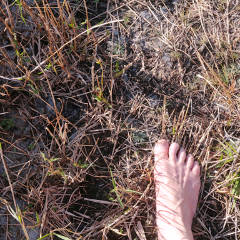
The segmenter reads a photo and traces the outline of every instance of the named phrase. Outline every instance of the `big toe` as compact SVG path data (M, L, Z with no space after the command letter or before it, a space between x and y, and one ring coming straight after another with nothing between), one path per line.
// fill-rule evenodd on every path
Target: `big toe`
M164 139L159 140L155 145L154 150L154 152L155 160L168 159L169 155L169 142L166 140Z

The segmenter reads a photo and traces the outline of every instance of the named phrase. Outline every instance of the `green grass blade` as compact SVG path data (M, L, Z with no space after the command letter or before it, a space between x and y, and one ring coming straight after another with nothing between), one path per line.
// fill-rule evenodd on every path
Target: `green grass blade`
M60 239L67 240L73 240L69 238L55 233L52 234L54 235L60 238Z

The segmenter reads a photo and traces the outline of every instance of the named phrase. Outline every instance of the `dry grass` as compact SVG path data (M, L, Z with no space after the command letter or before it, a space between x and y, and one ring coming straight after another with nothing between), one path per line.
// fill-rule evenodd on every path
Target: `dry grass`
M195 239L238 239L240 223L239 211L240 185L239 160L240 128L239 124L240 108L240 30L240 8L237 0L215 1L208 0L178 1L171 3L164 1L107 1L67 0L63 1L27 0L3 0L0 4L0 109L0 124L1 160L5 167L0 169L0 203L0 235L8 239L156 239L155 221L152 147L158 138L165 137L182 144L200 161L202 168L202 185L197 213L193 226ZM19 233L14 229L14 224L19 224Z

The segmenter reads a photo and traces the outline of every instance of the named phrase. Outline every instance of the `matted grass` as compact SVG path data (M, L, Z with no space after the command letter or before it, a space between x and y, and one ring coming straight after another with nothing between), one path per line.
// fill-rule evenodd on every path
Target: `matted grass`
M0 126L1 160L0 175L0 239L142 239L156 239L152 148L157 138L166 137L183 145L201 164L201 189L198 208L193 225L195 240L212 239L238 239L240 223L239 209L240 187L239 158L240 128L239 124L240 108L240 30L240 8L237 0L227 1L196 0L192 1L133 1L41 0L3 0L0 4Z

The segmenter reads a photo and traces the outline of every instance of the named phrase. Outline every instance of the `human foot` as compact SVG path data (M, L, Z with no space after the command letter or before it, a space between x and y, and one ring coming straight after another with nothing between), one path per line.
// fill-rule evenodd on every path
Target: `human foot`
M191 230L192 220L196 210L200 185L200 169L199 165L190 154L186 156L186 151L176 143L172 143L169 147L168 141L162 139L155 144L154 151L155 164L154 169L154 174L156 190L156 222L158 230L158 240L193 240L193 236Z

